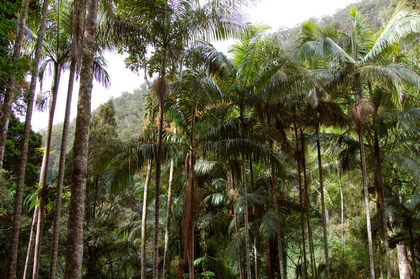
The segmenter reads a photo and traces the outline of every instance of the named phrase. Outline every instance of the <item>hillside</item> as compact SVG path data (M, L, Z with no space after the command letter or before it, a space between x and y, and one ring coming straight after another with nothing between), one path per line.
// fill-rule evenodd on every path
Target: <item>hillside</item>
M147 110L147 106L146 99L147 89L144 83L140 88L135 90L132 93L128 92L124 92L118 97L112 99L113 101L116 113L117 131L120 139L127 139L131 137L138 137L142 130L144 124L144 120Z

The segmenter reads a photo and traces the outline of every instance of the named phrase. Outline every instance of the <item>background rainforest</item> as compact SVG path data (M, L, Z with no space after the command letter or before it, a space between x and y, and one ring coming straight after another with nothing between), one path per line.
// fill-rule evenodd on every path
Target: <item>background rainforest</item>
M0 259L0 278L200 278L204 279L253 278L420 278L420 55L419 40L420 22L419 1L364 0L340 10L333 16L311 19L291 29L271 30L267 26L242 22L239 8L251 1L80 0L0 1L0 132ZM92 78L108 87L110 80L102 53L110 49L127 54L126 66L139 74L139 89L109 100L91 113ZM54 126L55 105L61 74L69 71L65 121ZM49 120L41 134L30 131L33 109L48 110ZM210 42L235 38L228 54L218 51ZM72 91L79 95L77 118L70 120ZM52 84L44 84L47 76L51 76Z

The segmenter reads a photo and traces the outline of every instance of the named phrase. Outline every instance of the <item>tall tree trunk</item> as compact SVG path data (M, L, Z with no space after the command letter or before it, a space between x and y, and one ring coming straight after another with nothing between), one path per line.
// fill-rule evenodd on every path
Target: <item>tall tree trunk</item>
M258 246L259 232L256 232L254 235L254 240L253 244L254 252L254 278L258 278ZM248 158L249 162L250 178L251 193L254 194L255 190L254 179L254 173L253 168L252 155L251 158ZM255 213L255 209L253 207L253 213ZM270 146L270 147L272 151L272 146ZM273 171L272 174L274 174Z
M27 158L29 146L29 139L31 128L32 115L34 103L34 99L39 69L39 62L41 58L41 52L45 34L46 18L48 10L49 2L48 0L44 0L42 14L42 18L39 29L36 46L35 55L31 72L31 81L27 98L26 97L27 107L25 121L24 133L21 152L21 159L15 198L15 203L13 224L11 244L11 249L9 265L9 273L8 278L12 279L16 278L17 255L18 249L20 224L22 208L23 195L23 191L25 180L25 174Z
M296 157L298 172L299 197L300 213L300 221L301 229L302 243L303 265L302 270L303 268L303 279L307 279L308 276L307 271L308 271L307 266L306 249L305 224L305 220L304 220L306 210L304 210L304 187L302 181L301 171L302 155L303 155L300 149L298 130L296 126L294 128L296 144Z
M146 277L146 231L147 211L147 207L148 193L151 177L152 167L152 163L150 160L148 163L145 183L144 186L143 202L142 211L141 235L140 253L141 259L141 279L145 279Z
M239 249L238 248L237 254L238 258L237 260L238 260L239 278L242 279L244 278L243 273L243 269L242 256ZM237 213L234 210L235 227L235 233L238 234L239 234L239 226Z
M329 256L328 245L327 222L325 204L324 186L323 177L323 170L321 156L321 151L319 135L319 124L317 119L316 128L317 139L316 141L317 151L318 167L319 173L319 178L321 197L321 205L323 224L323 234L324 250L326 269L326 278L329 279L331 278L330 273Z
M233 215L235 227L235 234L238 235L239 233L239 225L238 216L235 209L236 197L235 193L233 189L236 187L237 190L238 186L238 180L236 176L232 167L227 172L227 188L226 190L228 194L230 207L230 213ZM243 269L242 256L241 252L238 248L237 251L237 260L238 264L239 278L244 278L243 275Z
M300 140L301 146L301 153L303 177L304 195L304 201L306 213L306 218L308 234L309 249L310 254L311 270L312 274L311 275L312 278L315 278L317 273L316 268L314 248L313 241L312 232L312 228L310 219L309 192L309 188L307 176L306 171L306 167L305 144L305 136L302 130L300 132L301 142Z
M32 248L34 243L35 225L37 224L37 221L39 209L37 205L34 209L34 210L31 227L30 235L28 243L26 256L22 278L25 279L27 278L27 274L29 267L31 259L32 252Z
M86 26L84 38L83 50L81 68L79 94L77 119L76 120L76 129L73 153L73 167L71 189L71 195L69 213L68 231L66 257L66 263L64 277L66 279L80 279L82 275L83 243L83 227L86 180L87 180L87 165L89 137L89 128L91 116L91 98L93 74L93 62L96 27L98 8L98 0L89 0L87 5Z
M366 153L364 143L363 128L361 124L359 124L358 134L360 146L360 153L362 173L363 181L364 197L364 201L367 225L366 225L368 240L369 265L370 269L370 279L376 279L375 269L374 256L373 247L372 228L370 215L369 198L369 190L368 192L369 185L366 162Z
M251 279L252 277L251 269L250 252L250 243L249 224L249 220L248 195L247 187L246 174L246 168L245 159L243 156L242 161L242 183L243 187L244 205L244 220L245 242L245 263L247 279Z
M257 248L258 238L256 234L254 237L254 246L253 244L254 252L254 275L255 277L253 278L258 278L258 250Z
M280 273L280 279L286 279L287 275L285 268L286 266L284 259L285 259L284 252L283 248L282 229L280 221L280 212L278 202L278 196L276 180L276 176L274 171L274 167L272 167L271 172L271 182L272 190L273 194L274 208L279 219L277 223L277 241L278 257L278 261ZM271 150L273 150L272 146L271 145Z
M0 111L0 177L2 174L3 162L7 137L8 128L14 93L16 77L13 73L9 80L6 88L4 94L2 107ZM15 63L19 59L21 52L24 36L26 19L27 17L30 0L23 0L20 13L17 30L17 34L13 51L12 62ZM14 266L10 266L11 273L15 273L16 267ZM12 259L11 264L15 265L14 261L17 261ZM12 251L12 255L14 255L14 251Z
M61 66L57 63L55 63L54 70L54 76L52 89L52 93L49 110L49 115L48 126L45 141L44 154L42 164L39 184L40 188L40 192L38 196L39 202L39 214L37 222L37 227L35 240L34 257L34 262L32 276L33 279L38 279L39 262L40 250L41 245L42 229L45 212L47 193L48 195L49 190L47 186L48 169L49 163L49 157L51 146L52 130L56 104L58 92L58 88L60 80L61 74Z
M359 141L359 146L361 166L363 187L364 191L364 198L366 219L367 225L366 225L368 241L369 266L370 272L370 279L376 279L375 263L374 261L373 242L371 220L370 216L369 195L368 189L369 187L369 180L367 171L366 158L366 154L364 140L364 130L363 126L368 114L365 108L361 102L362 98L362 90L360 78L360 74L355 74L354 79L355 98L356 104L354 108L353 115L357 133ZM352 40L353 48L357 45ZM353 54L356 55L356 51L357 50L353 49Z
M154 240L153 273L153 278L158 279L159 275L158 269L159 263L159 221L160 199L160 184L161 168L162 146L163 121L163 120L163 103L159 105L159 111L158 116L159 114L158 135L158 141L157 143L158 149L156 161L156 171L155 169L156 174L155 187L156 187L155 192L155 197L154 230Z
M60 229L61 208L62 200L62 196L64 179L65 167L65 161L67 153L67 149L69 129L72 96L73 90L74 81L76 70L76 61L72 61L70 67L70 71L68 88L66 104L62 135L60 151L59 165L57 183L56 191L57 191L55 208L54 215L53 236L51 252L50 268L50 272L49 279L56 279L57 269L57 264Z
M385 249L386 270L388 279L392 278L391 277L391 273L390 252L388 236L387 231L387 218L385 210L385 200L384 195L382 174L381 161L380 149L379 144L379 137L377 133L378 124L375 116L374 118L374 166L374 181L376 196L376 205L378 214L379 234Z
M183 218L182 222L183 226L183 233L184 255L184 264L188 262L189 278L194 279L194 224L196 213L196 206L197 202L195 186L196 183L195 178L195 174L194 170L196 157L194 148L192 148L191 153L187 154L185 161L185 172L187 177L185 198L184 199Z
M168 184L167 205L166 216L165 229L164 248L163 269L163 279L167 279L168 274L169 258L169 244L170 222L171 216L172 196L172 192L174 176L174 161L175 160L171 159L170 166L170 170ZM176 133L176 129L175 127L174 133Z
M345 208L344 204L344 200L343 185L341 179L341 166L338 166L338 176L340 187L339 186L340 194L340 199L341 207L340 205L341 211L341 278L344 278L345 249L345 236L344 217L344 212Z
M418 278L417 273L416 259L415 254L414 245L413 230L412 225L410 220L409 229L410 241L409 245L411 257L411 262L413 274L413 278Z
M51 252L50 269L49 279L56 279L57 269L58 247L59 246L60 228L61 209L63 188L65 169L65 163L67 152L68 137L69 131L70 120L72 100L75 79L76 75L77 67L79 63L79 53L81 48L83 35L83 23L82 19L84 16L84 7L82 7L82 1L76 1L74 9L72 25L73 32L70 69L68 86L65 113L62 134L58 174L56 192L57 190L56 203L54 217L53 236Z
M163 48L162 53L162 58L160 72L159 77L157 81L156 87L156 94L158 98L158 108L159 106L158 118L157 153L155 174L156 176L155 182L156 186L155 193L155 203L154 226L154 245L153 268L153 279L159 279L159 269L158 271L159 263L159 218L160 204L161 170L161 164L163 152L163 145L162 141L163 133L163 112L167 91L166 68L166 50L167 49Z
M407 255L406 249L406 245L403 243L398 243L397 246L398 260L399 274L399 278L402 279L408 279L412 278L410 274L410 267Z

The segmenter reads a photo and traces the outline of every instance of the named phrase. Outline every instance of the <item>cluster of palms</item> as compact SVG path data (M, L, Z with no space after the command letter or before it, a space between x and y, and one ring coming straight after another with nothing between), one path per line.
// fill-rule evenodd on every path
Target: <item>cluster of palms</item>
M48 11L49 1L44 1L43 23L39 32L26 115L26 129L29 135L35 87L43 47L54 64L54 81L45 149L45 155L50 154L51 133L56 95L62 68L69 66L70 78L57 181L50 278L56 278L60 224L61 196L63 188L71 94L76 73L80 75L79 101L73 154L64 277L81 278L83 270L84 219L90 225L98 215L96 207L107 208L107 201L88 201L85 218L85 191L91 193L110 186L103 197L131 188L139 174L144 173L140 244L132 253L140 256L139 278L147 278L149 267L154 278L182 277L185 272L191 278L284 278L295 276L302 278L348 278L356 269L362 273L353 276L376 278L378 272L389 278L399 272L401 278L412 275L416 278L416 229L417 189L407 190L419 183L418 115L420 78L415 58L398 43L407 33L420 31L419 13L398 7L384 30L375 36L362 15L355 9L351 10L352 32L348 34L331 27L321 27L311 22L305 23L298 41L293 49L286 49L278 36L268 35L266 26L241 24L238 20L236 7L242 1L209 1L201 4L194 1L139 1L103 2L99 13L97 0L75 1L72 5L58 0ZM103 77L96 56L101 48L112 46L128 52L131 68L146 68L147 74L156 78L148 90L152 91L148 127L140 138L120 142L106 132L96 139L100 144L89 142L90 102L93 77ZM356 204L363 201L365 230L362 242L368 244L360 266L353 267L346 250L359 248L346 245L345 199L342 180L346 175L345 182L364 194L354 198ZM38 277L42 229L48 193L47 180L48 156L44 156L40 179L39 202L33 218L37 221L32 278ZM9 278L16 278L16 273L26 158L24 154L17 185L10 259ZM227 57L204 40L221 39L235 35L238 39ZM109 264L85 271L88 277L95 278L107 271L109 277L122 276ZM149 206L149 185L155 185L153 208L153 237L147 234ZM339 185L339 207L329 198L331 205L326 204L327 186ZM2 125L7 128L7 118L12 90L4 98ZM347 215L348 220L363 213L358 209ZM167 197L166 208L161 208L161 197ZM394 257L394 244L398 249L398 264ZM395 217L405 212L404 223ZM341 227L341 233L332 233L334 227ZM95 205L94 214L90 211L89 202ZM14 89L14 79L10 78L10 87ZM375 190L374 204L370 190ZM339 244L330 244L340 238ZM150 46L152 54L146 55Z

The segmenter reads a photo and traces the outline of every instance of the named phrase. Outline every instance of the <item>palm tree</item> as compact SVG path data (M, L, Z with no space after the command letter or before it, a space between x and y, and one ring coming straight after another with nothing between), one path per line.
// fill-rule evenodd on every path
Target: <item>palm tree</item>
M153 270L154 278L158 279L159 229L160 186L162 147L163 121L163 110L167 93L167 68L172 59L177 59L174 55L188 44L200 37L215 38L219 39L231 35L233 30L237 30L240 25L228 18L236 14L237 8L236 2L226 1L209 1L202 5L194 1L169 1L165 3L158 1L147 1L140 4L136 2L131 12L127 13L127 18L131 21L131 25L139 24L137 28L149 44L155 48L156 52L157 61L160 61L156 67L158 70L158 76L155 86L155 92L158 99L158 136L157 140L158 148L158 153L155 170L156 174L155 217L154 248L154 265ZM237 27L233 29L230 27Z
M67 147L69 128L72 98L75 76L76 76L77 66L79 63L79 50L81 49L82 31L82 6L80 6L81 2L77 1L74 5L72 27L73 33L71 39L71 59L69 69L69 80L67 92L66 105L63 126L60 154L58 175L57 180L57 187L56 203L54 215L53 240L52 242L50 266L50 279L54 279L56 277L57 269L58 245L59 241L62 195L65 169L65 160L67 152Z
M53 64L53 81L51 91L51 96L49 108L49 115L47 131L45 139L45 144L43 162L41 169L39 184L41 188L39 199L39 206L40 212L38 217L35 242L35 253L34 260L33 277L36 277L38 266L40 246L45 209L46 198L49 191L47 185L47 179L53 123L60 79L62 70L67 66L71 52L71 46L69 42L70 23L69 14L66 14L64 8L59 6L60 2L55 5L52 17L59 16L64 18L53 19L49 30L50 37L48 42L51 46L44 44L47 54L47 58L41 68L42 70L40 73L41 81L44 77L45 71L49 64ZM100 52L96 51L97 56L94 57L94 76L96 80L100 82L106 87L110 84L109 76L105 69L106 65ZM63 26L63 23L67 23L67 26ZM51 36L52 33L56 35ZM55 11L59 9L61 11Z
M225 96L229 113L238 117L225 119L204 138L212 143L204 149L221 156L225 156L224 160L231 160L237 164L237 168L232 168L232 181L236 182L236 187L241 186L243 190L243 216L244 228L241 233L237 227L237 235L242 235L245 245L245 256L246 276L251 276L250 247L248 200L248 180L247 170L248 160L252 158L252 165L260 160L267 151L262 145L266 138L256 131L260 124L252 113L257 108L256 101L262 99L260 95L263 91L273 92L278 89L280 84L286 84L287 76L293 67L289 60L277 57L276 62L268 65L264 62L271 55L276 56L268 51L269 47L264 47L267 42L262 39L267 26L251 26L240 36L239 43L234 45L232 51L234 58L230 61L220 54L214 51L211 46L201 45L198 49L202 56L205 57L209 73L214 76ZM279 262L284 259L282 254L283 249L279 249ZM285 277L284 263L278 265ZM235 221L235 227L239 223ZM251 175L251 185L253 180ZM278 161L274 158L273 162ZM238 149L233 151L234 147Z
M181 79L173 84L174 90L172 94L175 101L168 102L170 114L177 125L175 135L178 140L182 138L186 149L185 170L187 178L186 185L186 192L184 200L183 225L184 264L188 263L190 278L194 278L194 225L197 213L199 201L197 199L198 186L194 169L197 159L197 154L201 154L201 146L204 142L199 140L207 131L215 119L214 110L217 103L221 101L222 95L216 84L206 75L198 70L185 70L182 75Z
M369 206L369 195L368 190L369 184L367 172L365 144L364 141L364 125L366 124L367 118L372 112L371 107L364 94L363 89L365 84L381 84L393 89L394 95L393 99L397 102L401 99L401 89L400 82L410 76L410 70L403 66L393 64L386 60L381 55L390 45L409 32L419 29L417 15L410 14L403 16L404 13L396 13L389 22L387 26L376 41L372 41L370 30L366 21L354 7L350 12L353 19L353 32L349 36L348 55L346 47L341 48L328 37L323 37L322 49L330 54L333 53L343 61L336 66L339 67L341 76L339 81L347 81L347 84L352 85L354 93L355 103L352 116L355 122L356 130L359 139L360 149L361 166L365 196L365 205L368 236L368 242L371 278L375 278L375 272L373 246ZM387 260L388 277L390 276L389 261ZM377 209L383 213L385 209L382 207ZM378 204L383 204L383 201L379 201ZM377 191L383 192L382 188ZM386 231L383 227L382 232ZM332 83L336 82L332 79ZM379 198L384 194L380 194Z
M36 86L36 82L38 74L39 68L38 68L41 57L41 51L45 35L46 21L49 3L49 0L43 1L42 18L39 29L36 46L33 67L31 71L31 81L27 98L27 107L25 121L25 126L24 137L22 145L21 154L22 154L18 178L17 189L15 199L15 206L13 226L11 245L9 275L8 273L9 278L16 278L16 268L19 239L20 222L23 196L23 190L25 179L26 164L28 152L29 140L31 129L31 123L34 101L34 97Z
M49 58L44 61L40 68L40 79L42 84L43 77L46 69L49 63L53 63L53 81L51 91L51 97L49 109L49 118L42 166L41 169L39 184L41 188L39 199L39 204L38 208L36 234L35 238L34 261L32 277L37 279L38 275L40 250L42 227L45 211L45 203L46 197L49 191L47 187L47 177L49 156L50 150L52 129L58 90L62 70L69 57L70 49L66 39L60 34L67 34L64 32L60 33L61 26L58 24L62 22L62 18L54 19L51 20L51 11L49 14L50 19L47 28L47 37L44 46ZM54 7L56 11L62 7L57 7L59 3L55 3ZM61 17L60 13L55 12L53 16L57 15Z
M91 110L91 97L93 74L93 61L95 42L97 17L98 11L98 0L90 0L87 5L86 24L85 28L81 67L80 80L78 111L76 122L76 131L73 152L73 167L71 189L71 195L69 212L68 235L66 255L66 262L64 278L82 278L83 240L83 226L85 193L87 174L88 145Z
M401 172L405 171L405 166L416 167L416 163L412 165L409 163L416 161L417 154L416 149L416 142L418 139L418 134L414 130L419 119L418 109L413 107L418 106L418 102L411 96L410 91L406 94L401 108L395 105L390 99L391 92L382 88L376 88L369 93L375 109L375 113L371 125L373 134L371 137L374 161L375 180L375 184L379 184L386 189L392 179L388 174L390 167L387 162L399 162ZM392 192L398 192L389 199L384 200L388 206L391 205L390 211L390 221L394 231L397 222L394 218L402 219L404 224L410 224L410 220L405 218L412 218L407 216L399 216L397 205L395 202L399 203L403 200L399 200L401 189L395 187ZM412 232L409 232L410 237L409 241L401 241L397 246L399 252L403 249L406 243L410 243L410 253L414 254L414 250L412 241ZM412 266L413 276L417 278L415 260L412 260ZM398 253L399 263L404 263L404 258L405 253ZM409 171L406 173L415 179L416 174ZM412 195L412 204L415 204L416 196ZM408 211L410 211L414 206L410 205ZM392 241L396 239L394 236L390 236ZM407 154L411 159L406 159ZM400 256L404 256L403 257L400 262ZM399 176L398 171L395 176Z
M323 234L326 271L327 278L331 278L330 269L328 247L327 224L325 206L324 187L323 170L321 154L320 125L330 125L340 127L348 124L348 120L342 111L341 107L333 100L335 94L329 94L328 81L325 76L330 74L326 66L326 61L328 58L328 53L325 53L323 48L328 35L333 36L337 34L336 30L328 28L322 28L310 21L303 23L301 35L299 38L300 46L300 54L308 68L313 79L312 84L312 88L309 93L307 100L310 106L309 112L312 110L313 126L315 129L315 138L318 162L318 170L321 199L321 207L323 222ZM325 99L330 96L331 102Z

